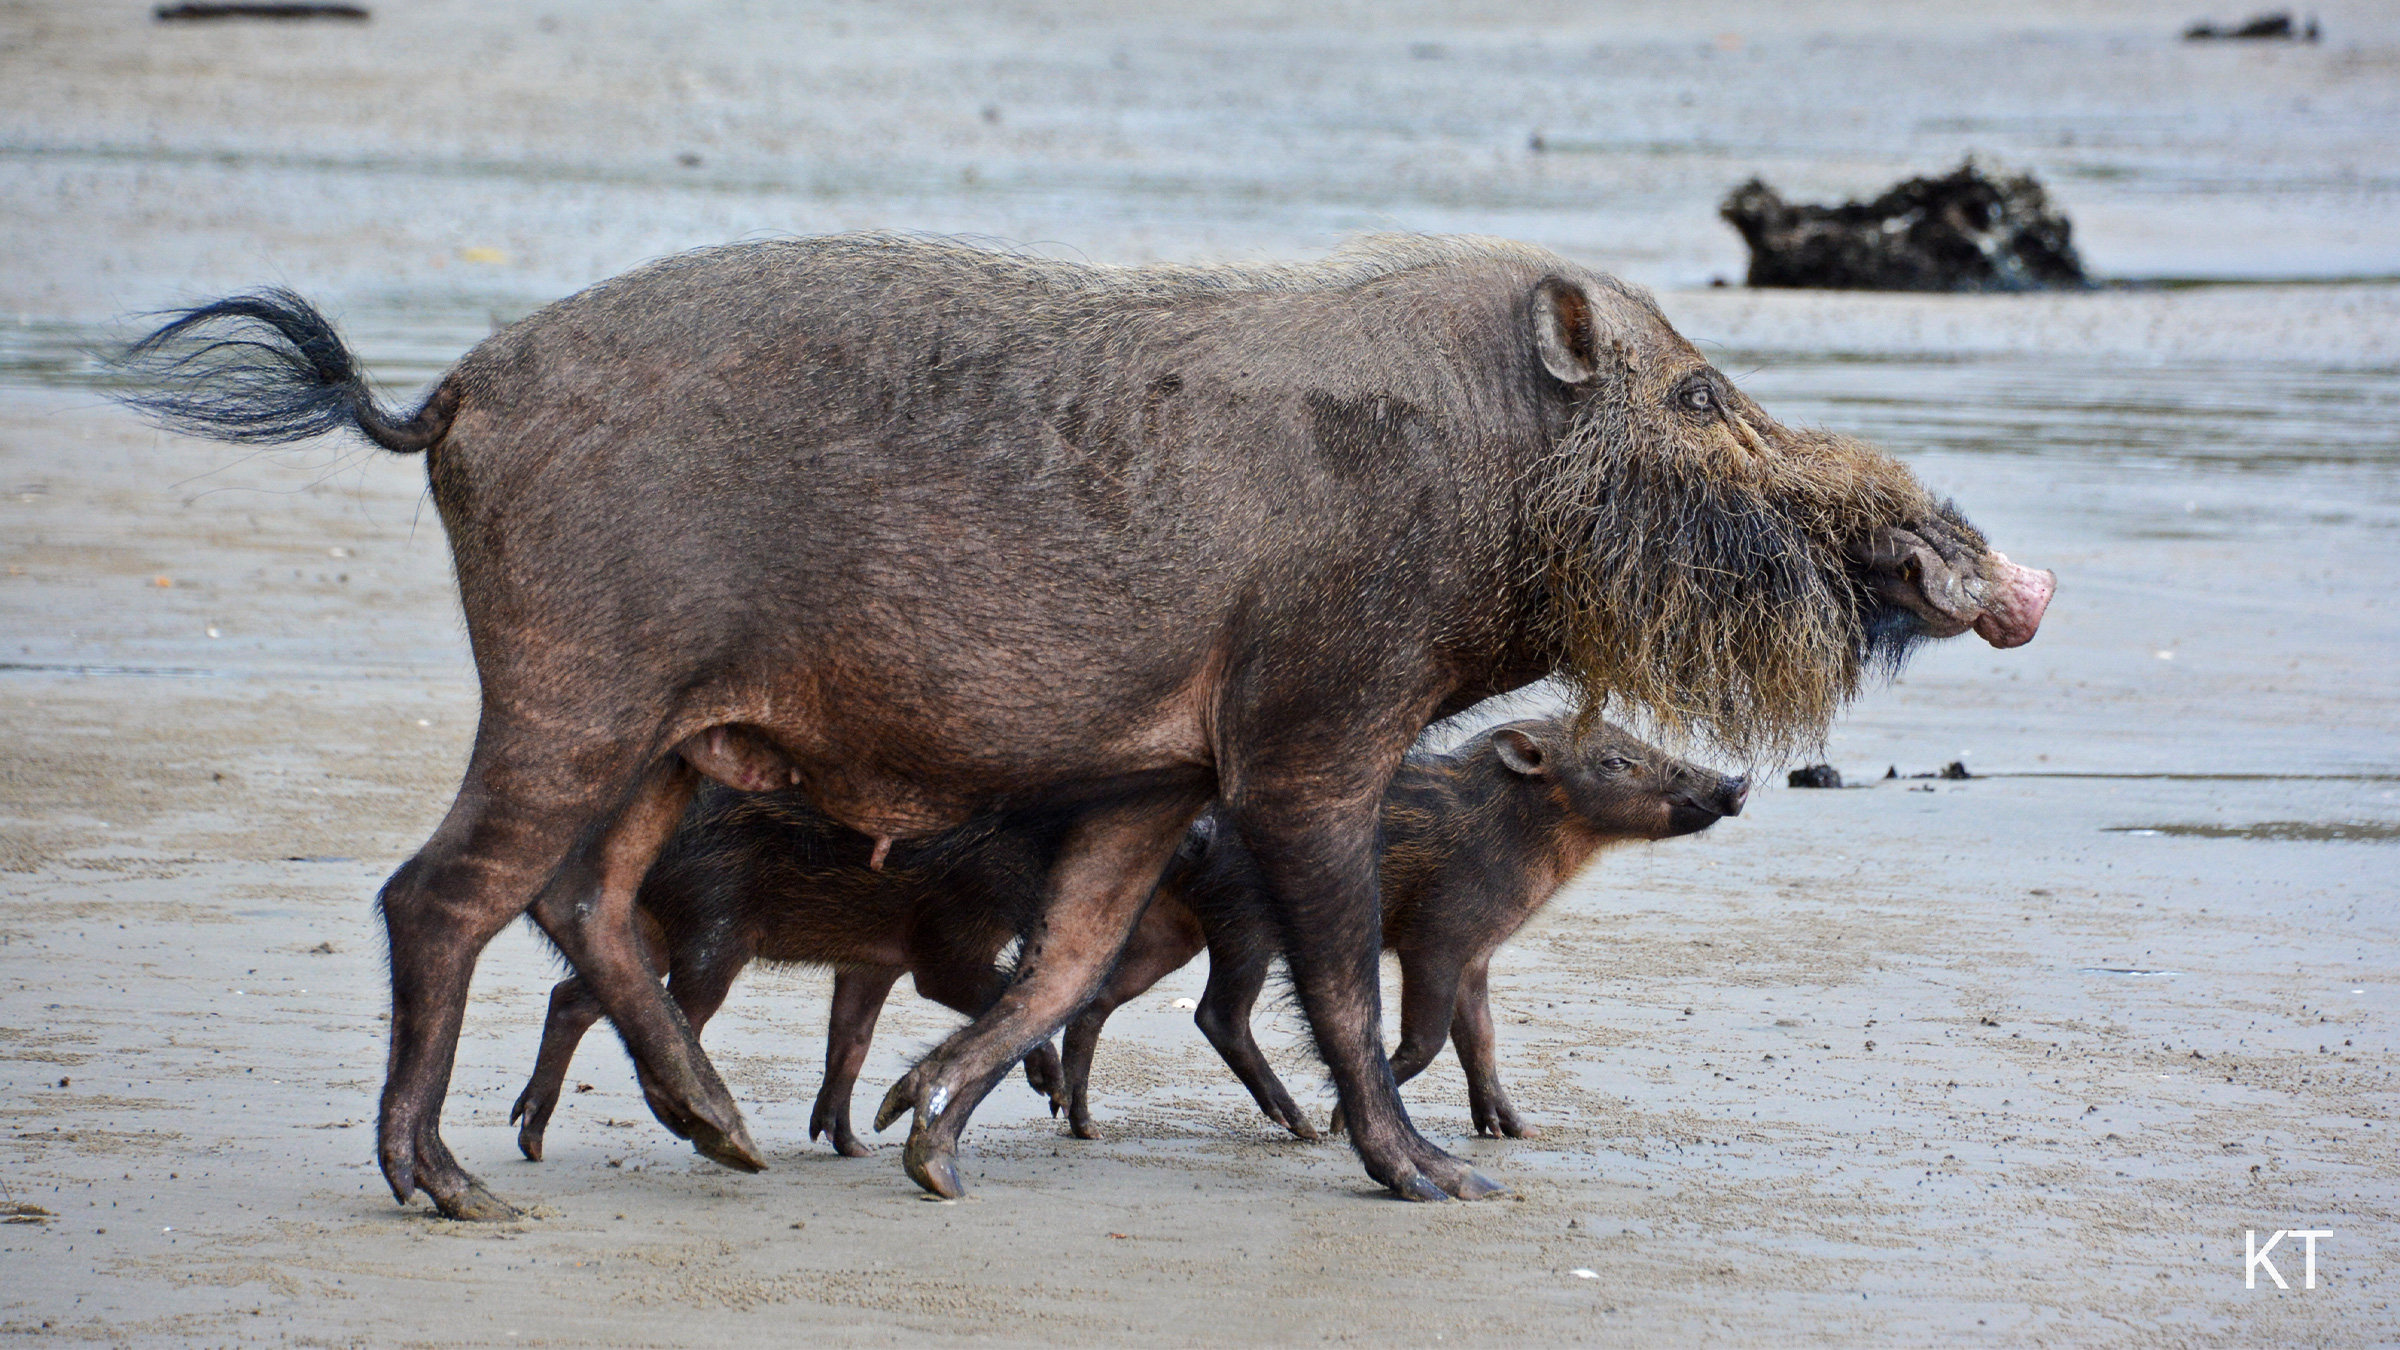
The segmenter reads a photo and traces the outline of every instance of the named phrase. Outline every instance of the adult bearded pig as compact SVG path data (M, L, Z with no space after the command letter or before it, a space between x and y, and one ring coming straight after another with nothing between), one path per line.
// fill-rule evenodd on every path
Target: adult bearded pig
M915 1111L904 1165L927 1190L956 1195L955 1140L978 1100L1094 993L1190 822L1213 797L1238 821L1284 930L1294 982L1368 1173L1404 1197L1481 1196L1496 1187L1413 1130L1380 1042L1376 822L1386 782L1427 721L1549 675L1755 759L1813 743L1866 676L1922 639L1974 630L1999 647L2033 637L2052 579L2010 563L1898 463L1851 439L1776 424L1672 329L1644 292L1533 247L1477 238L1376 237L1313 266L1123 269L1032 259L917 238L855 236L742 244L663 260L554 304L479 344L410 416L379 408L330 324L295 295L270 291L187 310L128 354L152 381L130 400L170 429L262 444L353 427L389 450L421 453L450 539L484 701L470 766L446 819L382 890L395 1002L379 1161L402 1201L421 1186L452 1217L513 1214L450 1156L437 1127L474 962L489 938L528 908L611 1013L660 1120L730 1166L762 1166L731 1098L646 965L629 913L637 885L704 774L739 788L799 784L826 814L880 841L915 839L982 818L1032 811L1068 819L1016 983L895 1086L885 1112Z

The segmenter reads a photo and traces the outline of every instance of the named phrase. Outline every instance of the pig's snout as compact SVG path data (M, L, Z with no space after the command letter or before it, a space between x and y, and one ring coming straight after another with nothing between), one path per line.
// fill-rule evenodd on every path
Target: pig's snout
M2021 567L2008 561L2004 554L1993 553L1983 614L1974 625L1976 632L1995 648L2012 648L2033 640L2055 590L2056 578L2052 572Z

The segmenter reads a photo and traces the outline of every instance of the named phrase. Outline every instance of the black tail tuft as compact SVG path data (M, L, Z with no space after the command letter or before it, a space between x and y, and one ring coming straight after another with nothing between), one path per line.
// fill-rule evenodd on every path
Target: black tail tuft
M377 405L353 357L328 320L302 297L283 288L271 288L180 311L171 321L127 348L116 361L139 389L121 399L162 428L181 434L245 444L283 444L353 427L384 448L400 452L422 451L438 441L449 423L450 402L446 385L413 418L401 419Z

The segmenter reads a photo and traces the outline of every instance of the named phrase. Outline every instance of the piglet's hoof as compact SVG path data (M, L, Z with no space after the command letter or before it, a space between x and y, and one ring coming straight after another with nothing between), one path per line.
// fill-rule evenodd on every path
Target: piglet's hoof
M1267 1118L1289 1130L1294 1138L1313 1143L1318 1140L1318 1128L1308 1123L1308 1113L1293 1103L1283 1103L1267 1113ZM1342 1131L1342 1107L1334 1107L1334 1135Z
M528 1087L515 1104L510 1117L512 1123L521 1122L518 1137L518 1145L523 1156L530 1161L542 1162L546 1126L555 1106L555 1098L536 1102L534 1088Z
M869 1156L872 1150L857 1139L851 1127L846 1097L838 1103L827 1093L821 1093L812 1114L810 1133L811 1140L830 1135L832 1145L840 1155L853 1158Z
M1049 1100L1053 1117L1057 1115L1067 1106L1067 1090L1057 1050L1045 1041L1028 1054L1022 1066L1029 1086Z
M705 1123L698 1123L690 1137L696 1151L715 1162L738 1171L756 1173L767 1170L767 1166L747 1132L746 1125L737 1119L730 1133Z
M957 1199L966 1194L956 1169L954 1152L933 1142L930 1131L920 1127L913 1130L904 1150L903 1165L910 1178L932 1195L945 1199Z

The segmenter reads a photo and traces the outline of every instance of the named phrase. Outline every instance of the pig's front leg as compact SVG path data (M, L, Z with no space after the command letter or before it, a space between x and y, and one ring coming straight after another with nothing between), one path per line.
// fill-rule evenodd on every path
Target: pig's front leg
M1486 952L1469 964L1459 977L1450 1032L1467 1078L1472 1116L1479 1133L1517 1138L1532 1137L1539 1131L1523 1124L1504 1092L1498 1077L1493 1025L1488 1005L1488 965L1490 953Z

